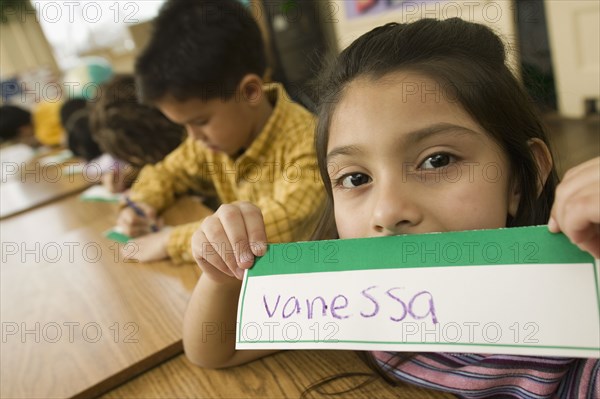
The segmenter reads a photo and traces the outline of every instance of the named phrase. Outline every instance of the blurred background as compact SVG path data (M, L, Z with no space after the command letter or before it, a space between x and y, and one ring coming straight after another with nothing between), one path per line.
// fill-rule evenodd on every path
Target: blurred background
M310 108L319 94L310 84L325 58L336 54L358 36L379 25L390 21L406 22L425 17L442 19L456 17L486 24L502 35L508 45L511 66L543 113L559 157L559 169L562 173L570 166L600 154L599 100L600 96L600 3L596 0L532 0L466 1L352 0L239 0L248 7L260 25L264 35L270 60L270 67L267 79L283 82L293 97ZM71 97L84 97L93 102L95 84L118 72L132 72L136 56L147 42L153 20L165 0L119 1L66 1L0 0L0 59L1 103L14 104L32 109L42 102L64 101Z

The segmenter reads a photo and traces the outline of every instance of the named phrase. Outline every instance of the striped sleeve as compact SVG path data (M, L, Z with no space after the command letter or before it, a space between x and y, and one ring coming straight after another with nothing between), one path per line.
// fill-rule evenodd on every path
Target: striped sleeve
M464 398L504 397L530 399L555 398L583 398L598 399L598 359L579 359L548 357L435 353L421 353L399 363L395 360L399 354L392 352L374 352L373 355L377 363L384 371L399 380L420 386L455 394Z
M576 359L573 364L569 369L562 383L558 393L559 398L563 399L578 398L600 399L600 359Z

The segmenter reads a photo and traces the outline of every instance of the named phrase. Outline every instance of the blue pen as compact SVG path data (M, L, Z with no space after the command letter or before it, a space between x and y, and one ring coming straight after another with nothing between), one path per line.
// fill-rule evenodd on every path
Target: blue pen
M125 199L127 206L134 210L135 213L139 216L144 218L148 218L144 211L127 196L126 195ZM158 231L158 227L153 223L151 223L150 227L153 233Z

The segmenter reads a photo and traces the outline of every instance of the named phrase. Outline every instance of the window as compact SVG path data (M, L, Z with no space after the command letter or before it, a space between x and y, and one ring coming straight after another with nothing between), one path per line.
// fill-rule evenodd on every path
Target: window
M119 54L132 52L136 47L129 32L129 27L154 18L165 0L111 1L102 0L96 1L85 0L73 1L50 1L32 0L31 3L35 9L36 16L54 52L55 58L61 70L66 70L77 64L81 57L106 51Z

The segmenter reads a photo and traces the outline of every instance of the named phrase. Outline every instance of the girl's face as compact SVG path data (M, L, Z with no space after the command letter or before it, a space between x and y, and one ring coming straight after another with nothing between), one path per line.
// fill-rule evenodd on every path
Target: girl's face
M501 149L449 94L444 92L436 82L420 74L409 72L395 72L377 80L362 77L350 83L336 109L331 122L327 156L328 169L333 191L335 218L340 238L350 238L494 228L505 227L508 214L514 215L520 198L511 186L508 163Z

